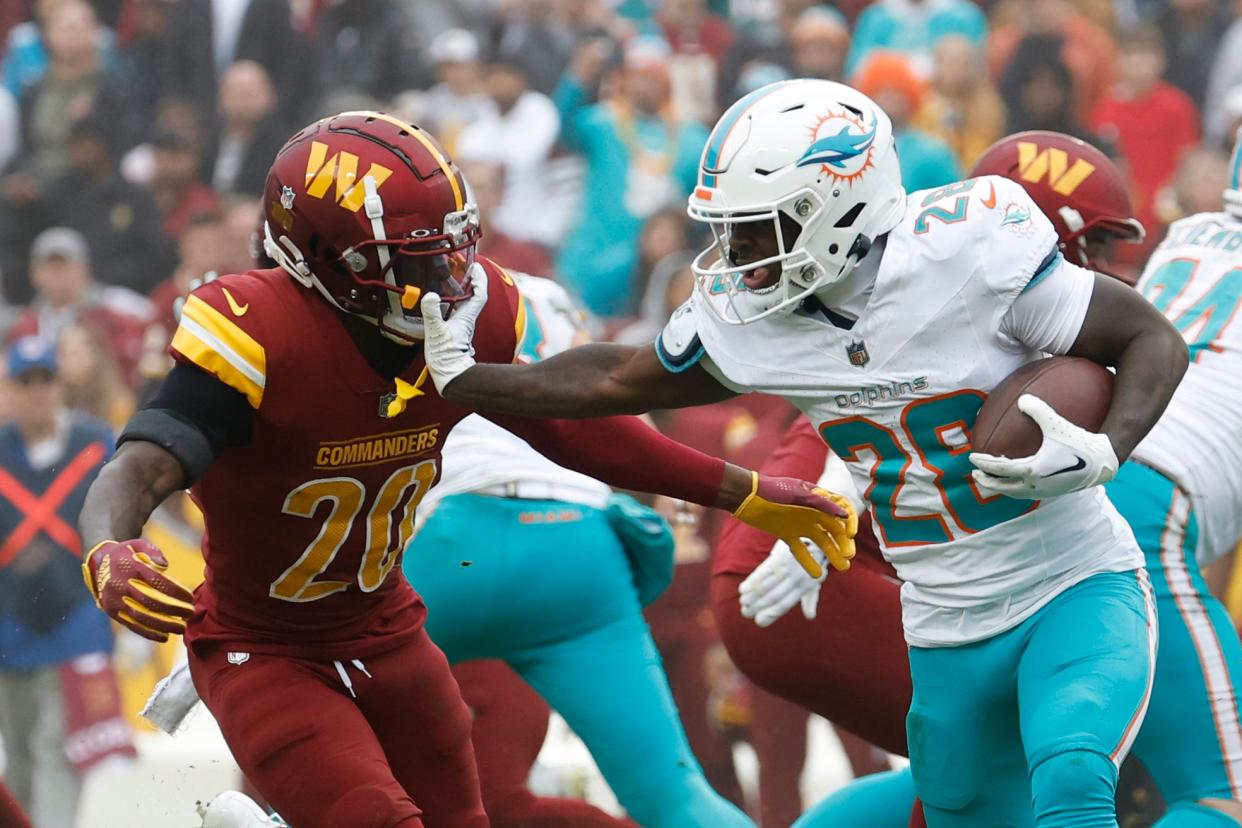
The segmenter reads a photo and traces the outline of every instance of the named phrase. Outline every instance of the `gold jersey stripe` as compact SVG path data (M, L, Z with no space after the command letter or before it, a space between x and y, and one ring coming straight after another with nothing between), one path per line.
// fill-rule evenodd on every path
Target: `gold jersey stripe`
M191 296L184 306L180 323L172 343L173 347L197 365L245 395L256 410L260 405L266 382L266 361L263 347L223 314L197 297Z

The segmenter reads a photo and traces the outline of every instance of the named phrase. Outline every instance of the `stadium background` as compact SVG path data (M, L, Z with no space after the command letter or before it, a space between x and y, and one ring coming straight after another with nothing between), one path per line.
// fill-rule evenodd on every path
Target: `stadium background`
M1134 273L1174 218L1218 207L1226 179L1226 141L1242 120L1242 0L842 0L836 4L782 0L2 0L0 21L0 342L34 334L56 345L65 404L120 427L166 369L174 301L196 277L250 268L266 165L289 134L318 116L349 109L382 109L430 129L462 166L482 207L485 237L480 250L512 268L558 279L584 302L596 338L648 341L689 288L689 260L703 239L682 211L707 130L726 105L757 86L789 76L850 81L892 114L908 190L958 179L990 142L1017 129L1053 129L1082 137L1104 148L1125 170L1148 240L1118 251L1117 267ZM155 648L118 629L114 660L140 758L103 762L89 774L78 825L194 825L193 802L237 783L227 753L205 712L176 740L154 733L134 715L154 682L178 657L178 644ZM754 787L755 769L745 742L756 697L715 641L705 597L714 521L679 525L679 569L673 589L648 612L696 751L716 788L735 797ZM779 405L752 402L657 418L670 432L742 462L763 452L787 414ZM555 723L535 786L610 800L580 745ZM202 577L195 549L201 524L189 503L178 499L159 511L148 530L186 581ZM823 722L815 722L802 780L807 803L850 778L851 764ZM1237 615L1242 593L1226 568L1212 574ZM872 770L886 761L847 741L854 770ZM1054 161L1030 175L1060 175ZM6 393L0 395L0 421L8 418Z

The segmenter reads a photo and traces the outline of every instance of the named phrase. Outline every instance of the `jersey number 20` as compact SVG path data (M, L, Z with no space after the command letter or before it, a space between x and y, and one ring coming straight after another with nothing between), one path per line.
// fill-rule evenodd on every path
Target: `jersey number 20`
M296 561L270 585L269 596L292 602L311 602L348 588L351 582L335 580L315 580L328 567L348 537L366 500L367 493L363 484L354 478L336 477L309 481L292 490L285 499L282 511L293 516L312 518L322 502L330 502L332 507L318 534ZM366 542L356 581L359 588L371 593L382 585L413 533L416 508L435 479L436 467L434 459L396 470L379 489L365 520ZM413 484L414 491L406 494Z
M875 523L888 547L945 543L957 536L944 517L946 513L959 531L968 535L1003 523L1035 508L1034 504L998 495L982 497L971 476L969 431L986 396L978 390L964 390L909 403L902 412L901 427L907 442L918 456L922 466L933 475L935 488L945 513L922 510L922 514L897 515L914 457L891 428L858 415L820 425L820 433L831 448L846 462L862 462L861 455L870 454L875 460L871 469L872 483L863 496L872 504Z

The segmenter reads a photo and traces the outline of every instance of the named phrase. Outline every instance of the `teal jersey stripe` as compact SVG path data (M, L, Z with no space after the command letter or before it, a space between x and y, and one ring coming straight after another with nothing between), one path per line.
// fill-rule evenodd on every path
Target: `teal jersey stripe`
M745 112L762 97L772 90L768 87L763 87L748 94L734 103L724 115L713 130L703 156L702 163L703 172L702 179L703 186L714 187L716 183L716 175L707 172L707 170L716 168L726 138Z
M1231 189L1242 191L1242 130L1240 130L1235 145L1231 164L1230 185Z
M1053 272L1060 263L1065 260L1059 249L1055 246L1052 252L1045 258L1021 292L1028 290L1037 284Z

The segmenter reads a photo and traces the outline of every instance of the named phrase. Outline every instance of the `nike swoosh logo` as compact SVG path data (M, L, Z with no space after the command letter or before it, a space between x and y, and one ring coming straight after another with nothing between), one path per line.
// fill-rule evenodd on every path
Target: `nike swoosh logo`
M226 287L221 289L231 310L235 316L240 317L245 315L249 308L249 304L239 305Z
M995 208L997 202L996 197L995 189L993 184L989 183L990 190L990 194L988 198L982 200L983 205L989 210Z
M1042 476L1047 478L1065 473L1077 471L1085 468L1086 464L1085 460L1081 457L1077 457L1076 463L1056 471Z

